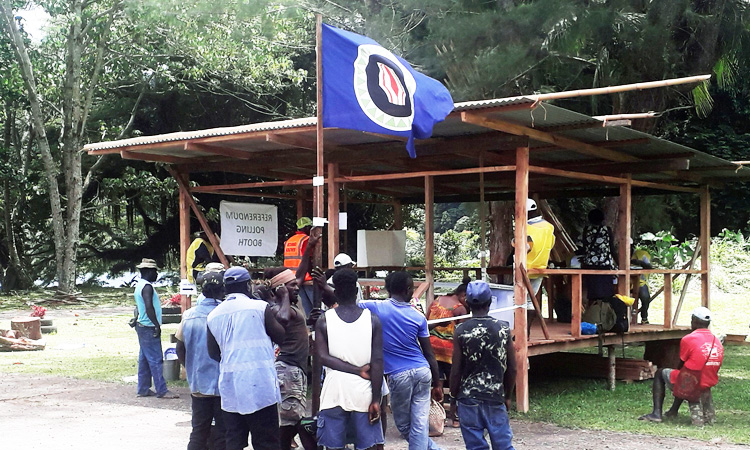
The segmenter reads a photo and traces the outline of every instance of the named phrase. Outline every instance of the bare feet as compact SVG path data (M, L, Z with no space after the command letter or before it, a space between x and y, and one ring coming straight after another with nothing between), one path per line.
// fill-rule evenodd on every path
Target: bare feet
M650 414L639 416L639 420L642 420L656 423L660 423L662 422L662 418L653 413Z

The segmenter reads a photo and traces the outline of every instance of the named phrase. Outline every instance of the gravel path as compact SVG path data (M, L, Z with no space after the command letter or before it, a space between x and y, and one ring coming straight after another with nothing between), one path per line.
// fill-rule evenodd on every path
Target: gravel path
M181 395L181 399L171 400L135 397L135 385L35 375L7 374L0 379L0 409L3 417L0 423L2 448L16 448L58 450L89 448L105 448L109 450L156 449L178 449L186 447L190 430L190 398L186 388L173 388ZM750 450L748 446L653 436L563 428L547 424L512 421L515 449L522 450L545 448L572 450L594 450L609 449L632 450L669 449L690 450L709 449L732 450ZM464 448L459 429L447 428L445 435L436 439L437 444L447 450L456 450ZM406 442L398 438L390 420L386 449L407 450Z

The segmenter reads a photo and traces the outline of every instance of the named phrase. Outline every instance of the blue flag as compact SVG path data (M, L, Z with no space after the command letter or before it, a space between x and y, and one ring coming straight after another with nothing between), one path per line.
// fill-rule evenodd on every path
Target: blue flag
M408 137L407 150L412 158L416 157L414 138L425 139L431 136L434 124L443 120L453 110L454 104L451 95L441 83L416 71L403 59L394 55L370 38L323 24L322 36L323 94L323 126L358 130L398 136Z

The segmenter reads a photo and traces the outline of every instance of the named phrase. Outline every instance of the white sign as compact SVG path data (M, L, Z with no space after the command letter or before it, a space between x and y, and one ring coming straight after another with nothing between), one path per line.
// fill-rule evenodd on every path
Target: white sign
M243 256L275 256L278 243L278 215L277 206L273 205L240 203L222 201L220 205L221 225L221 247L225 254Z

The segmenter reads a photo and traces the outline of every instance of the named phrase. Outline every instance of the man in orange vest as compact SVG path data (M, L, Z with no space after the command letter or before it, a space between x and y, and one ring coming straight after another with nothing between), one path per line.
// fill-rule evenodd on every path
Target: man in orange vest
M308 243L312 226L312 220L308 217L301 217L296 221L297 231L284 243L284 266L296 272L301 263L303 255ZM299 294L305 314L309 316L310 311L313 306L313 293L312 278L308 272L305 276L304 284L300 288Z

